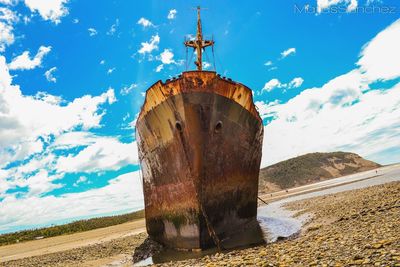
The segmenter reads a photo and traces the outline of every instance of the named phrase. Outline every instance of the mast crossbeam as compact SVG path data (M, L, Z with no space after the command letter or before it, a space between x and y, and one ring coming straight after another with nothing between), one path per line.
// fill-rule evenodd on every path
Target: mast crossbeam
M213 46L214 44L214 40L204 40L203 38L201 21L200 12L200 8L198 5L197 10L197 30L196 39L194 40L189 40L184 42L185 47L191 47L195 49L197 54L197 60L195 63L196 66L199 71L202 71L202 53L205 48L209 46Z

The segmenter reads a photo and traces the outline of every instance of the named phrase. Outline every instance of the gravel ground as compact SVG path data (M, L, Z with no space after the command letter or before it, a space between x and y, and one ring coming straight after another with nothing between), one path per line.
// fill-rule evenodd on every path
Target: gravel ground
M387 184L294 202L287 205L288 209L297 210L299 215L305 212L313 214L313 218L307 223L303 231L298 238L241 250L237 250L225 253L219 253L201 258L175 262L165 263L157 266L319 266L348 266L352 265L375 266L400 266L400 181ZM0 266L86 266L85 263L91 262L124 254L133 255L133 251L145 241L147 235L143 233L136 235L117 239L107 242L70 250L3 263ZM132 259L129 257L118 265L131 266Z
M36 266L34 267L43 266L82 266L84 263L104 258L111 258L123 254L132 255L135 248L144 242L148 235L142 232L141 234L120 238L110 241L97 244L50 254L26 258L18 260L0 263L0 266L5 266L9 267L14 266ZM126 262L131 263L131 259L129 258Z
M201 258L177 262L166 263L158 266L350 266L354 265L373 266L400 266L400 181L387 184L304 200L288 204L287 207L293 210L301 210L298 215L304 212L309 212L314 214L299 237L292 240L286 240L275 243L242 250L238 250L227 253L219 253Z

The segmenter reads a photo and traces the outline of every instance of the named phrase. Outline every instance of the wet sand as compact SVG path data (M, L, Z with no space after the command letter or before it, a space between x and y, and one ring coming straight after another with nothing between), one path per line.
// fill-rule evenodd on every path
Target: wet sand
M345 186L351 186L347 190L357 188L357 181L367 186L380 183L378 177L370 178L376 175L375 171L369 171L352 177L343 177L296 189L289 190L288 198L298 202L282 203L288 211L289 207L292 214L300 210L299 216L307 213L315 215L298 238L279 242L244 250L237 250L232 252L172 263L165 265L182 266L202 265L219 266L225 263L229 265L239 265L243 264L264 266L273 265L307 265L314 263L331 265L333 259L338 258L334 262L339 264L361 263L361 260L389 264L400 263L398 255L399 241L392 239L400 235L399 222L399 213L400 183L393 183L352 191L348 191L326 196L317 196L319 187L331 190ZM56 237L0 247L0 266L132 266L131 260L134 249L142 243L146 237L143 219L133 222L71 235ZM383 167L377 171L383 177L381 182L396 180L400 180L400 165ZM300 192L317 195L316 199L298 200L308 194L298 195ZM283 199L278 193L274 200ZM322 246L323 254L319 255ZM350 182L354 182L352 188Z

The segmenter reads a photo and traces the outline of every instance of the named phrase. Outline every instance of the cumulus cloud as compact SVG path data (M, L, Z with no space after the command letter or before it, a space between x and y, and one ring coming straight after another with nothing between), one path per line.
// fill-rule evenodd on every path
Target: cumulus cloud
M293 88L297 88L301 86L303 84L304 80L304 79L300 77L298 77L294 78L292 81L291 80L287 86L289 89Z
M44 77L45 76L47 81L51 82L56 83L57 79L54 76L55 71L57 71L57 67L53 67L51 68L44 73Z
M66 172L70 173L79 172L84 172L88 173L109 170L117 170L124 166L131 164L138 164L138 152L136 142L130 143L120 143L117 139L109 137L98 138L94 139L94 143L85 148L76 155L60 156L57 162L56 169L60 172Z
M149 42L143 42L141 43L141 47L138 51L139 53L144 55L147 53L152 53L153 50L157 50L158 49L158 45L160 41L160 38L158 34L152 36Z
M268 61L265 63L264 64L265 66L269 66L273 65L273 62L269 60L270 61Z
M202 63L202 68L205 69L209 69L211 66L212 65L208 62L204 61Z
M317 0L317 12L320 13L324 10L336 5L341 4L347 5L346 11L349 12L353 11L354 10L358 7L358 1L356 0Z
M266 82L262 90L265 91L269 92L276 88L280 88L282 85L280 81L278 79L274 78L270 80L271 81Z
M141 25L145 28L150 27L154 27L154 24L149 20L143 17L139 19L137 23L137 24Z
M157 60L161 61L161 64L157 66L156 70L154 71L159 72L164 68L164 65L171 65L169 64L181 65L182 63L182 61L175 61L174 59L174 55L172 51L172 49L164 49L164 51L160 53L161 54L156 57ZM210 64L206 62L203 62L203 66L204 68L204 64ZM205 65L207 69L210 66Z
M368 80L381 80L386 81L400 76L400 53L397 51L400 46L400 22L398 20L381 32L365 45L360 54L360 58L357 63L363 73Z
M36 55L32 58L30 57L30 53L29 51L25 51L20 55L14 58L8 66L10 70L29 70L41 66L43 58L51 51L51 46L40 46L40 47Z
M74 182L73 186L76 187L80 185L78 184L86 183L88 180L89 179L85 176L81 176L75 181L77 182Z
M355 152L372 160L382 160L384 152L400 146L400 83L393 85L371 89L370 84L383 79L395 79L400 77L398 64L390 65L380 72L371 62L378 57L385 58L388 54L395 58L399 56L400 52L394 44L392 47L393 37L400 35L399 20L380 33L362 48L359 61L359 67L333 79L321 87L307 89L285 103L257 103L262 117L272 121L265 126L262 166L266 166L291 157L315 151L335 151L339 150ZM398 162L398 155L379 162L384 164ZM385 47L385 49L376 49L379 47Z
M123 86L125 87L121 88L120 93L122 95L127 95L133 90L138 87L138 85L134 83L132 83L132 84L128 86Z
M49 20L54 23L57 24L61 22L61 18L69 13L68 9L65 5L70 1L68 0L54 0L50 1L36 0L24 0L25 4L31 11L32 12L38 12L41 17L45 20Z
M164 51L159 55L158 59L164 64L171 64L176 63L174 59L173 60L174 55L171 49L164 49Z
M171 9L168 14L167 17L169 20L172 20L176 18L177 10L175 9Z
M6 47L14 43L15 37L13 31L14 29L13 24L18 21L18 17L16 13L9 9L4 7L0 7L0 52L4 52Z
M115 23L113 24L112 25L108 31L107 30L107 35L114 35L117 30L117 29L119 26L119 19L116 19Z
M161 72L159 71L163 70L164 66L165 65L161 64L157 66L155 70L157 72Z
M3 21L4 21L10 24L11 23L17 22L19 19L18 20L18 15L13 11L8 8L4 7L0 7L0 20Z
M24 96L18 85L12 85L12 80L4 57L0 55L0 164L0 168L6 165L10 162L23 159L35 153L42 152L43 144L50 136L57 136L64 132L72 130L77 127L79 127L85 130L93 128L100 127L100 122L105 113L99 107L106 103L111 104L115 102L114 90L110 88L108 91L98 96L94 96L87 95L62 104L56 101L50 101L50 95L42 94L38 96Z
M275 89L276 88L285 88L289 89L296 88L300 87L303 83L304 82L303 78L299 77L296 77L288 83L282 83L276 78L271 79L270 81L266 82L263 88L262 87L262 91L266 91L269 92Z
M282 53L281 51L281 57L282 59L287 57L288 56L292 54L295 54L296 52L296 48L290 48L286 50L285 49Z
M109 75L113 73L114 72L116 68L115 67L113 68L109 68L107 71L108 76Z
M15 231L22 228L29 228L53 224L55 222L65 222L88 217L129 212L144 208L140 171L136 171L120 175L109 181L107 185L101 188L94 189L83 192L65 194L56 197L51 195L42 197L32 196L17 199L15 196L6 196L2 203L2 207L0 210L0 232L4 232ZM90 205L86 204L90 201Z
M7 46L8 46L15 42L14 41L13 26L0 21L0 52L4 52L6 47Z
M92 36L90 37L97 35L98 33L96 29L94 28L88 28L89 36Z

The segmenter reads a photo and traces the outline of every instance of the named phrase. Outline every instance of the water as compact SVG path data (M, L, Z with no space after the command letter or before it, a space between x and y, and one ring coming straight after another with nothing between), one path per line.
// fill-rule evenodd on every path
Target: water
M329 180L321 182L317 184L309 185L304 187L327 186L331 186L338 185L334 187L318 191L307 193L286 198L276 201L264 206L259 207L258 212L258 220L264 233L264 237L267 242L274 242L280 237L286 238L294 235L300 231L305 221L310 218L310 214L305 214L298 217L292 217L297 211L291 211L284 208L284 204L291 202L310 198L320 196L337 193L351 190L364 188L372 186L396 181L400 181L400 165L395 166L390 166L379 169L377 173L374 171L370 171ZM338 184L346 182L347 184L341 185Z
M268 243L274 242L280 238L287 238L295 235L300 232L302 227L306 220L310 218L311 214L304 214L294 218L295 211L290 211L283 206L290 202L331 194L383 184L396 181L400 181L400 165L395 165L386 167L380 168L377 173L374 171L370 171L329 180L321 182L316 184L304 186L303 189L334 186L330 188L285 198L260 207L258 209L258 214L257 218L261 227L265 241ZM213 250L200 253L179 253L179 256L167 253L161 254L161 258L157 255L154 259L150 257L135 264L135 266L144 266L159 262L164 258L171 260L181 260L187 258L194 258L216 252ZM342 185L342 183L348 183Z

